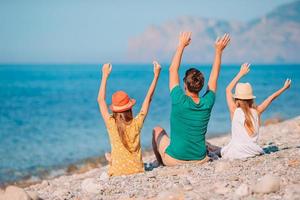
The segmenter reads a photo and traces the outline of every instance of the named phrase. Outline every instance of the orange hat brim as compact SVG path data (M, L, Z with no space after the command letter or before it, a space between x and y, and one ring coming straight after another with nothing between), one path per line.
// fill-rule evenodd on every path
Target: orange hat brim
M111 104L109 107L112 112L123 112L129 110L135 105L136 101L135 99L130 99L128 103L126 105L120 106L115 106Z

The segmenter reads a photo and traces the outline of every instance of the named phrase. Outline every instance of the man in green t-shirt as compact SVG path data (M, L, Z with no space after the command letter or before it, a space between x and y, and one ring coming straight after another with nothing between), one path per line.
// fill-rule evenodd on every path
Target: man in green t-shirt
M215 57L208 83L208 87L206 93L201 97L198 96L204 84L204 76L200 71L194 68L188 69L185 74L184 81L184 91L179 85L179 75L178 73L184 49L191 43L191 32L184 32L180 34L178 46L169 69L169 86L172 105L170 121L171 133L170 139L165 130L160 127L155 127L153 131L153 149L158 162L165 165L170 166L188 162L203 162L207 161L205 136L207 131L207 126L210 118L210 114L215 101L215 95L217 87L217 82L220 70L222 52L228 44L230 40L229 34L225 34L222 38L217 38L215 45Z

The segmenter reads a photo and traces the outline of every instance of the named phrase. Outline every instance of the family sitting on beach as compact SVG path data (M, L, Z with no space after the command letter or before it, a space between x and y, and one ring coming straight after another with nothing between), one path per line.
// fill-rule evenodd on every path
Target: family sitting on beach
M171 112L170 121L171 133L170 137L162 127L158 126L153 129L153 150L157 160L160 165L172 166L187 163L204 163L210 160L208 154L209 150L223 158L232 159L238 159L251 157L265 153L257 143L259 136L260 116L265 111L272 101L290 87L291 80L286 80L283 87L263 101L260 105L256 106L254 102L255 97L250 83L238 83L240 79L250 71L250 64L246 63L242 65L238 73L226 88L226 94L227 102L231 118L231 129L232 135L230 143L222 148L217 148L207 142L205 138L208 124L215 99L221 63L222 53L230 41L229 35L225 34L222 38L218 38L215 43L215 54L214 61L208 82L208 86L204 95L200 97L199 92L203 89L205 77L197 68L190 68L185 73L183 90L180 85L179 70L184 49L191 43L191 32L184 32L180 34L178 45L169 70L169 85L171 100ZM112 104L108 107L105 100L106 94L106 83L112 69L111 64L104 64L102 70L102 79L98 97L98 101L101 113L108 131L111 147L111 153L107 153L106 157L109 163L109 176L116 176L144 172L144 168L140 140L140 135L143 124L148 112L152 97L154 93L160 73L161 67L159 63L154 60L154 77L143 103L140 111L134 118L132 108L136 103L135 99L130 98L124 91L118 91L112 95ZM231 93L235 86L235 94ZM112 110L112 115L108 110Z

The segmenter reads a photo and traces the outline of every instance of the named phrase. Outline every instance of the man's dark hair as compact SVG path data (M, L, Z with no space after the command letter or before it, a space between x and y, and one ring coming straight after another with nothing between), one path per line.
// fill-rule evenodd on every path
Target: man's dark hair
M199 93L199 91L203 88L204 82L204 77L202 73L203 72L201 72L195 68L191 68L186 71L184 79L183 79L186 85L188 90L193 93Z

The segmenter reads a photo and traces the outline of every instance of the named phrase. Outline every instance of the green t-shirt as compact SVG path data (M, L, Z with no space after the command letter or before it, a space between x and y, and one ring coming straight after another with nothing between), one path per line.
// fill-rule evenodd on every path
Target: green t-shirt
M172 102L172 107L170 120L171 132L170 144L166 150L166 153L172 157L181 160L201 160L205 158L206 154L206 150L205 135L207 131L207 128L210 117L211 111L215 101L215 94L213 91L209 90L200 98L200 102L198 104L193 101L192 98L186 95L179 85L173 88L170 94Z

